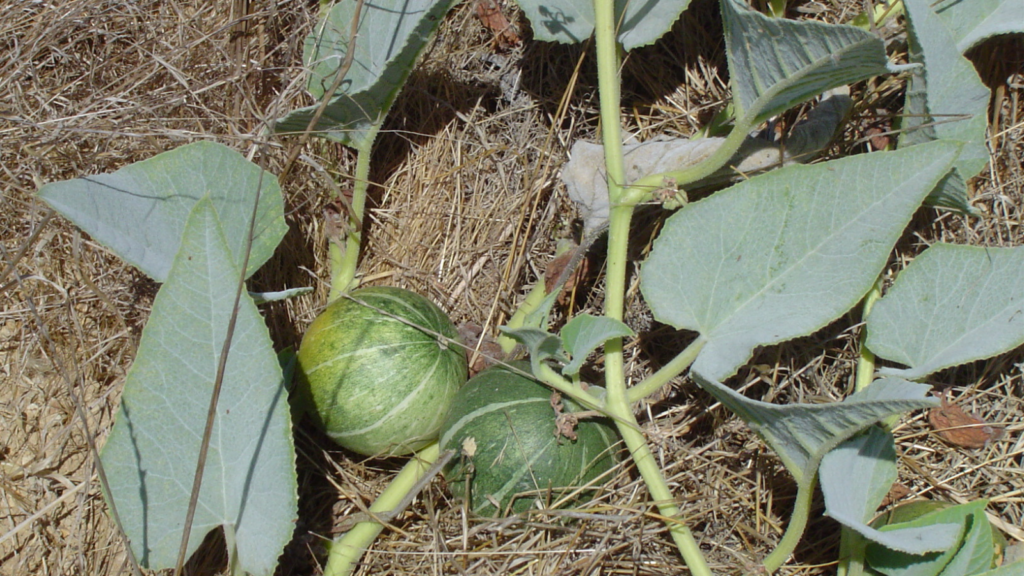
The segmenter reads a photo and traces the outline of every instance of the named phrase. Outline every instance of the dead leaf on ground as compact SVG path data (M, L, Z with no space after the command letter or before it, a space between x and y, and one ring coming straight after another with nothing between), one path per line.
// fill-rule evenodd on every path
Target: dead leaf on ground
M497 341L489 335L484 333L483 328L472 322L458 324L457 329L462 341L466 346L466 352L469 363L469 377L474 376L503 358L504 353Z
M545 269L545 289L549 293L559 288L555 286L563 274L567 266L571 265L578 247L566 251L549 262ZM576 269L570 273L565 282L557 299L559 305L564 305L566 295L572 293L578 283L587 275L589 268L589 263L585 255L576 265Z
M879 508L886 508L902 500L906 497L911 494L911 490L902 484L895 482L892 486L887 494L879 506Z
M495 0L478 0L476 4L476 14L483 25L495 35L494 42L496 48L500 51L506 51L521 45L521 40Z
M930 410L928 414L929 423L934 431L945 441L955 446L974 449L986 447L989 443L1002 437L1004 430L989 424L974 415L967 413L957 405L949 402L944 393L938 395L941 401L941 406Z

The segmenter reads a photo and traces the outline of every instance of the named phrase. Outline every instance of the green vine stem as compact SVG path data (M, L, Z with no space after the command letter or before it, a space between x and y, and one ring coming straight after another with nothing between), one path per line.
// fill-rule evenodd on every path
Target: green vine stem
M867 330L864 326L859 337L859 354L856 371L855 392L863 390L873 381L876 359L874 354L866 347ZM880 276L864 299L862 309L862 322L866 320L875 302L881 298L881 287L882 279Z
M768 574L773 573L782 566L795 550L802 537L808 522L813 501L814 489L816 482L816 472L815 476L798 483L798 487L795 504L788 524L782 538L775 549L764 559L763 566Z
M653 191L664 187L666 181L674 181L679 188L685 189L688 185L712 175L728 163L734 156L749 133L751 126L749 122L739 121L734 127L719 147L711 154L698 163L683 170L672 171L646 176L630 185L630 192L650 195Z
M403 506L411 495L415 493L414 487L425 477L440 454L439 446L435 441L413 456L371 506L368 511L371 517L376 513L384 516L388 513ZM327 563L323 572L323 576L347 576L352 573L363 554L383 529L383 524L375 520L357 522L345 535L331 545Z
M844 525L841 530L839 557L837 569L837 576L861 576L865 573L864 566L867 541L859 534ZM859 352L855 380L855 392L862 390L871 384L874 376L876 359L874 354L865 346L868 331L863 327L859 336ZM862 307L862 321L865 321L875 302L881 298L882 277L879 277L864 299ZM890 418L880 423L888 429L894 422Z
M344 249L332 242L329 248L329 257L331 268L331 286L327 302L333 302L343 294L350 292L357 286L356 273L363 237L362 231L369 180L370 162L373 145L380 125L374 125L369 131L363 145L357 148L357 157L353 188L352 210L348 217L349 226Z
M534 286L528 294L524 301L509 320L505 326L510 329L517 329L523 327L525 319L541 305L547 295L545 283L542 277ZM517 345L517 341L506 335L503 334L496 339L504 354L508 355L512 353Z
M596 410L601 412L605 412L605 406L602 401L583 389L578 385L566 379L554 371L555 370L545 363L541 363L535 368L539 371L535 376L540 378L545 384L575 401L588 410Z
M650 376L628 390L627 399L630 404L640 401L655 393L688 368L694 361L706 342L703 337L698 337L672 360Z
M629 227L635 202L640 195L633 191L627 199L622 188L624 181L624 164L619 116L620 106L619 56L615 32L616 19L613 0L594 0L595 24L595 39L599 84L601 120L610 205L609 232L604 315L621 321L624 305ZM607 391L604 410L615 422L636 465L661 513L667 518L667 527L691 573L700 576L710 576L711 572L688 528L678 518L680 513L665 479L632 413L625 384L622 338L612 338L605 343L605 379Z
M622 403L623 397L615 398L610 393L606 404L607 410L613 417L633 460L645 483L651 496L662 515L667 518L666 525L671 536L691 573L696 576L712 576L711 572L692 533L679 517L680 512L669 487L649 446L636 421L628 404ZM625 424L621 420L629 420Z

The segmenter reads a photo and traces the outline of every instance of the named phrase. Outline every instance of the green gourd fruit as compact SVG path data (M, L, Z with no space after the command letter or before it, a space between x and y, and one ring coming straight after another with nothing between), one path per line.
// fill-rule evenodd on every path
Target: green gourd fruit
M575 428L576 440L555 434L557 413L552 404L552 389L499 365L480 373L463 386L441 428L440 450L453 450L455 455L444 468L443 473L453 494L466 499L470 509L481 515L495 516L508 512L518 513L529 509L538 500L545 505L573 501L588 491L579 489L615 467L617 435L612 425L604 419L582 419ZM578 404L562 399L563 411L572 413L582 411ZM530 364L518 362L513 365L528 374Z
M372 456L409 454L434 441L456 393L468 377L466 354L455 343L458 333L448 316L428 299L408 290L390 287L371 287L357 290L331 303L314 321L305 333L298 353L297 394L299 405L310 413L319 426L338 444L360 454Z

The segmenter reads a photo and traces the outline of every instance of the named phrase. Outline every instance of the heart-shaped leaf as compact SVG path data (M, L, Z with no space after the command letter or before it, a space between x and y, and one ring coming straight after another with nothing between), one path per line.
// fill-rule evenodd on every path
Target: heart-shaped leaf
M308 89L318 101L333 84L351 43L349 36L356 8L361 5L353 61L340 87L331 97L330 102L313 128L318 135L361 149L369 149L379 127L423 50L451 5L453 0L379 0L360 4L348 1L335 3L306 40L303 59L310 70ZM292 111L276 123L273 129L279 133L306 131L320 104Z
M223 225L234 266L241 267L254 203L259 194L259 204L251 253L245 276L250 276L269 259L287 230L283 215L283 201L276 177L248 161L239 153L223 145L211 142L196 142L130 165L115 172L49 184L40 189L39 196L99 242L158 282L166 281L189 215L199 200L207 196Z
M882 368L879 372L909 379L919 379L942 369L1004 353L1024 343L1024 247L998 248L936 244L921 254L901 273L887 295L875 304L867 320L867 348L881 357L906 365L907 369Z
M888 576L961 576L978 574L991 568L993 553L992 530L984 511L988 501L980 500L966 504L935 511L908 522L881 527L882 531L907 529L912 527L926 528L942 524L956 524L960 526L962 535L954 545L943 551L924 555L913 555L893 550L874 544L868 545L866 558L872 568Z
M185 226L179 250L166 281L158 293L134 363L128 375L115 424L101 455L110 483L110 492L137 558L146 568L165 569L175 565L213 385L238 282L238 270L211 200L199 200ZM225 372L217 414L188 550L191 555L209 531L221 525L234 534L239 567L254 575L272 575L285 545L291 539L297 512L297 480L286 387L267 329L252 301L243 294Z
M951 165L959 146L944 141L890 153L866 154L810 166L793 166L767 173L689 205L669 218L641 272L641 289L656 318L675 327L698 331L708 341L692 367L710 378L723 381L748 359L754 347L810 334L855 305L870 288L888 259L890 250L924 197Z

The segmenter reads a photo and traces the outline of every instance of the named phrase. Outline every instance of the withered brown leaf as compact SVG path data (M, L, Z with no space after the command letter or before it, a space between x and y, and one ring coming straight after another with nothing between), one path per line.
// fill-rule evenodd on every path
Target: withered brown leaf
M576 247L567 251L551 260L546 266L544 275L546 291L550 293L557 288L556 284L562 276L567 266L574 265L573 261L580 247ZM564 305L566 296L572 293L576 286L587 274L589 270L589 263L585 256L576 263L576 269L571 272L564 284L556 301L560 305Z
M950 402L944 393L937 395L941 401L941 406L930 410L928 414L929 423L934 431L945 441L956 446L973 449L984 448L991 442L1000 439L1005 431L1001 428L996 427L973 415L966 412L959 406Z
M495 35L494 42L498 50L505 51L520 45L521 40L495 0L478 0L476 4L476 14L483 25Z

